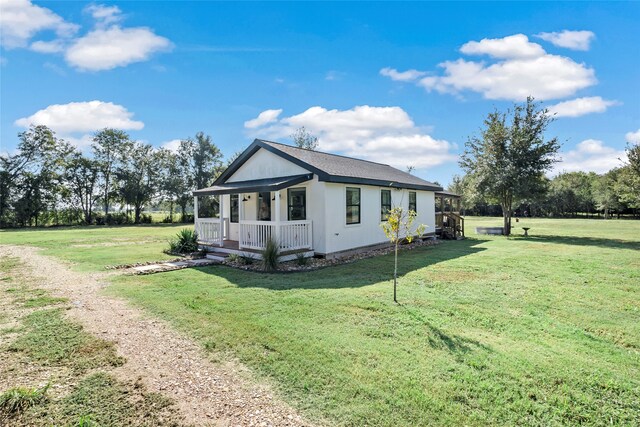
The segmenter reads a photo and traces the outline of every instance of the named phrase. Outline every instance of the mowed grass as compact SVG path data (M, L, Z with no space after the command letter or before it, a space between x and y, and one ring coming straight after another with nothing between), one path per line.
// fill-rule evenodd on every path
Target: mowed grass
M475 225L500 225L500 219L467 219L468 239L405 252L400 257L399 305L392 304L391 255L306 273L271 275L240 271L221 266L184 270L152 276L119 278L111 291L127 297L196 338L217 357L235 357L275 384L280 393L313 418L326 420L329 424L358 426L527 424L542 425L609 424L636 425L640 420L640 222L622 221L527 219L513 225L530 227L531 238L475 236Z
M514 225L516 234L522 234L521 226L529 226L531 237L476 236L472 229L477 225L500 225L500 218L467 218L467 239L404 252L400 256L399 306L392 303L392 256L385 256L312 272L289 274L261 274L217 266L145 276L118 277L109 291L126 297L194 337L218 359L237 358L275 386L279 393L310 417L333 425L374 426L421 425L604 425L637 425L640 418L640 221L526 219ZM88 259L102 250L99 246L88 248L83 260L74 257L69 248L59 255L80 263L79 268L95 269L100 263ZM112 247L121 263L139 261L136 245ZM141 227L147 236L165 233L166 227ZM147 246L149 259L158 257L159 246ZM33 238L20 243L42 245L42 239ZM103 243L122 236L101 236Z
M37 246L45 249L44 254L53 256L76 264L77 269L83 271L95 271L104 270L104 266L123 264L134 262L143 262L175 258L175 256L167 255L161 252L168 247L168 239L172 237L182 228L194 228L185 224L118 226L100 227L96 226L86 227L57 227L36 229L0 230L0 244L23 245Z

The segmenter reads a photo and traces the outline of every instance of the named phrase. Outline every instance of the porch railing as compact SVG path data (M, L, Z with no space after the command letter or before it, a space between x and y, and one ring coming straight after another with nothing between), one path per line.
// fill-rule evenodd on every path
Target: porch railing
M291 221L281 222L279 226L274 222L266 221L241 221L239 225L240 226L239 241L239 248L253 249L258 250L264 249L269 238L272 237L278 241L281 251L286 251L304 249L312 249L313 242L312 233L312 223L309 219L302 221Z
M464 217L457 212L436 212L435 216L436 222L436 228L440 230L441 235L444 236L448 233L452 238L465 237L464 221Z
M223 239L228 237L228 233L229 227L227 218L224 219L224 223L223 230L220 229L220 220L217 218L199 218L195 220L195 230L198 235L198 240L204 243L222 245Z
M288 250L311 249L313 245L312 230L312 222L309 220L303 220L301 221L288 221L280 224L279 242L281 250Z

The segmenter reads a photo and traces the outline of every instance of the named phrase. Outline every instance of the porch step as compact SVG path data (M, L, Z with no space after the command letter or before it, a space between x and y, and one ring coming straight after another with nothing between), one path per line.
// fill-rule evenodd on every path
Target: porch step
M206 254L206 258L212 260L219 261L223 261L227 259L225 258L228 258L230 254L229 253L221 252L210 252Z

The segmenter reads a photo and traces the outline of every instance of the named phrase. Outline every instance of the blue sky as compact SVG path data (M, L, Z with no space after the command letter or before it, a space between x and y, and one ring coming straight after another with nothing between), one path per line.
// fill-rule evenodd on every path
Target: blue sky
M532 93L559 116L548 133L563 141L561 170L591 170L602 172L618 164L626 143L640 141L640 4L630 2L454 3L250 3L190 2L30 2L26 0L0 0L2 35L0 75L0 125L1 151L13 152L19 132L31 123L48 124L62 137L85 149L93 131L105 126L123 127L133 138L166 147L199 131L209 133L227 156L247 146L255 136L287 142L293 130L302 125L320 137L321 149L405 167L413 164L419 176L446 184L459 169L456 161L468 136L477 132L485 115L494 108L505 109Z

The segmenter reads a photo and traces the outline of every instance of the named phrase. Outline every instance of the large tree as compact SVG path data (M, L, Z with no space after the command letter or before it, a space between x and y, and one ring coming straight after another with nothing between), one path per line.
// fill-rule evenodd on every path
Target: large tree
M140 143L134 143L127 157L119 168L116 173L119 184L119 194L124 203L134 207L135 223L140 223L142 211L160 190L160 182L162 162L158 154L151 145Z
M640 209L640 143L635 144L629 143L626 148L627 160L627 164L621 169L617 186L620 199L630 207L634 209Z
M68 189L70 191L74 205L79 206L83 214L85 224L91 224L93 219L93 211L95 203L99 196L97 189L99 174L99 165L96 160L85 157L79 152L75 151L65 165L64 179Z
M104 128L94 134L92 146L94 158L98 163L102 178L102 195L106 222L109 212L110 201L115 187L113 178L116 171L133 146L128 134L121 130L110 128Z
M593 183L593 193L595 202L598 209L603 211L605 219L609 218L612 211L619 211L622 206L620 200L616 184L620 174L621 168L615 168L596 178Z
M56 138L54 132L46 126L40 125L31 127L27 130L18 134L19 140L15 156L3 156L1 163L2 167L0 174L1 195L0 206L0 220L5 223L14 222L23 225L27 225L34 221L37 226L43 214L55 209L61 187L60 183L62 170L66 158L73 150L71 146L63 140ZM9 220L8 214L12 210L13 217Z
M596 174L579 171L577 172L565 172L561 173L552 179L549 184L549 191L546 202L548 206L547 207L552 214L565 216L569 215L576 216L578 212L592 213L596 207L593 198L593 182L596 178Z
M460 202L460 206L463 216L467 210L475 205L483 202L481 195L476 190L471 180L468 175L461 176L459 175L454 175L451 182L447 187L447 191L454 193L461 196Z
M461 167L471 176L476 187L485 197L498 203L502 207L504 234L511 234L511 220L514 204L523 199L528 198L545 191L544 175L557 160L556 156L560 147L557 138L546 139L545 133L553 118L546 109L541 109L530 96L524 104L515 104L513 110L505 113L496 110L488 115L479 136L473 136L468 139L460 163Z
M184 172L192 175L194 189L209 187L219 175L223 169L223 155L219 148L214 144L211 137L201 132L196 134L195 139L188 139L181 141L179 150L186 168Z
M193 201L192 191L196 189L203 188L210 186L213 182L222 172L225 168L223 161L223 156L220 150L213 142L211 137L199 131L194 138L188 138L181 141L177 151L175 160L179 169L180 177L171 183L177 202L181 209L182 217L183 222L186 218L186 212L187 206Z
M628 164L631 168L635 175L640 178L640 143L629 143L626 148L626 152L628 160Z
M635 210L640 209L640 174L634 171L633 167L630 164L620 168L615 185L614 183L615 192L622 207L627 207Z
M183 164L188 164L183 159L181 150L174 152L167 150L159 150L158 157L162 163L161 177L161 184L160 188L163 197L169 204L169 216L172 222L175 204L180 205L182 212L182 220L184 221L186 217L186 205L192 201L191 191L192 191L193 180L190 174L184 173Z
M312 150L316 150L318 146L319 142L317 137L312 134L303 126L299 128L291 135L294 145L301 148Z

